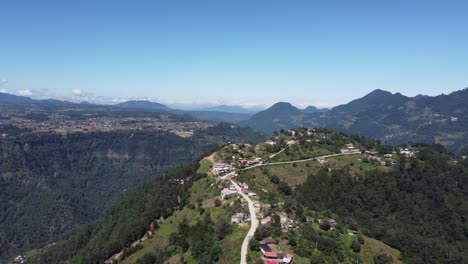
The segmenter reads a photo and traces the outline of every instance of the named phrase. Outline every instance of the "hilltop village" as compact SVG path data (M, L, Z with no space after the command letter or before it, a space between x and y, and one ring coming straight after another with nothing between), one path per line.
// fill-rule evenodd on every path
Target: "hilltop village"
M395 148L378 144L371 140L350 137L325 129L308 129L304 128L280 132L266 141L257 145L239 144L230 144L219 149L200 161L199 174L204 176L193 183L188 200L189 204L169 218L156 220L157 231L149 231L145 236L130 247L110 258L107 263L135 263L155 248L167 247L172 235L169 230L180 230L175 233L181 236L181 225L187 224L198 226L197 221L208 222L201 217L208 214L212 220L213 230L219 236L221 252L218 263L310 263L314 259L319 259L328 254L332 254L355 263L372 263L375 258L400 262L399 252L379 241L365 236L357 226L350 225L331 212L311 211L300 206L290 198L294 189L305 182L307 178L317 171L349 170L355 175L372 170L388 170L397 165L400 157L412 157L418 152L417 148L407 147ZM181 254L175 254L167 263L191 262L194 252ZM181 186L193 179L187 178L178 181Z
M259 217L260 229L268 230L274 227L284 234L297 229L301 222L296 216L289 213L280 196L291 194L291 188L305 180L306 175L283 175L283 177L274 176L270 178L271 183L276 184L278 189L261 187L256 180L256 170L264 173L271 168L290 165L295 169L305 163L307 167L319 167L326 168L330 171L334 169L341 169L345 166L349 166L348 161L359 163L362 171L363 167L380 166L384 169L396 165L396 156L401 155L408 157L414 157L415 151L408 148L401 148L389 150L383 150L369 149L353 140L345 141L345 137L341 137L331 131L311 129L287 130L257 146L232 144L225 147L214 155L214 162L211 173L217 177L217 182L224 187L220 192L222 202L230 195L245 195L253 201L254 211L247 213L240 211L233 214L230 223L242 225L251 219L250 215L255 214ZM266 263L291 263L294 258L293 250L280 246L281 238L264 237L257 234L266 232L262 231L257 233L250 248L252 252L259 251L255 255ZM305 219L315 223L321 230L332 231L337 228L338 224L334 218L323 218ZM346 230L348 236L354 236L360 233L355 230ZM253 183L254 188L250 188L248 183ZM285 178L292 178L295 180L289 181ZM294 173L294 169L287 174ZM254 246L258 246L257 251Z

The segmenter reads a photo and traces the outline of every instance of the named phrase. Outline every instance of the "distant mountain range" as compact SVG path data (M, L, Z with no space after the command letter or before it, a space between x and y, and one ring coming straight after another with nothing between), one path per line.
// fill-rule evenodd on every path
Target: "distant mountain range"
M363 97L330 109L319 109L313 106L309 106L304 109L299 109L289 103L281 102L275 104L266 110L255 113L239 106L231 106L223 105L194 110L182 110L174 109L159 103L147 101L130 101L108 107L116 107L126 109L142 109L152 111L159 111L177 114L189 115L201 120L236 123L249 126L270 136L275 131L299 127L324 127L347 133L358 134L378 139L391 144L399 144L411 142L432 143L439 143L453 151L460 151L468 146L468 88L447 95L431 96L419 95L411 98L398 93L393 94L387 91L375 90ZM63 105L74 103L50 99L46 100L36 100L26 97L0 93L0 103L12 103ZM92 106L87 104L79 104L83 107Z
M89 102L85 102L75 103L53 99L37 100L24 96L20 96L4 93L0 93L0 103L7 104L33 104L57 106L72 105L84 107L91 107L95 106L126 109L140 110L173 113L171 114L189 115L197 119L208 121L236 123L249 119L256 112L237 106L231 106L223 105L204 108L197 110L183 110L172 108L162 104L145 100L133 100L113 105L96 105Z
M299 127L323 127L333 129L347 133L358 134L378 139L393 144L398 144L411 142L432 143L439 143L454 151L460 151L468 147L468 88L447 95L407 97L399 93L394 94L381 90L376 90L363 97L333 108L326 112L302 111L288 103L278 103L265 110L258 113L242 123L270 135L275 131Z
M198 119L206 121L224 122L237 123L248 119L255 113L250 111L239 106L228 106L224 105L205 108L198 110L186 110L174 109L159 103L147 101L129 101L116 105L116 107L131 109L138 109L147 110L162 111L181 114L187 114L192 116Z
M6 93L0 93L0 103L5 104L41 104L58 105L75 104L71 102L70 102L53 99L48 99L36 100L29 97L23 96L19 96Z

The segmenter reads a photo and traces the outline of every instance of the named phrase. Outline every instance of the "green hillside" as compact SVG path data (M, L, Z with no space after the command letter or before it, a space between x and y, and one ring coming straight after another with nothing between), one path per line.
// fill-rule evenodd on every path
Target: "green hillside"
M289 104L283 103L276 104L264 111L258 113L243 123L265 133L272 135L274 131L285 130L298 127L324 127L351 134L359 134L367 137L371 137L395 145L417 142L430 144L435 143L441 144L450 150L456 152L463 152L468 145L468 138L466 134L468 127L468 104L468 88L445 95L441 95L433 97L427 96L408 97L398 93L393 94L382 90L376 90L363 97L333 108L325 113L306 113Z
M230 177L247 188L258 209L257 218L263 219L248 247L248 263L264 263L265 259L259 245L267 243L271 252L293 257L295 263L463 263L467 256L468 241L466 233L468 162L463 156L451 156L440 146L409 146L398 148L382 145L375 140L349 136L326 129L297 129L281 133L258 145L233 144L220 148L200 161L198 166L188 166L168 171L165 178L157 177L138 189L126 195L100 220L55 245L29 254L27 259L35 264L45 260L55 263L102 263L105 259L117 263L238 263L241 255L240 247L251 224L249 219L241 224L231 224L231 216L238 213L249 213L244 198L233 192L222 198L221 193L231 186ZM215 171L215 164L227 164L233 167L236 174ZM183 183L169 185L175 179L189 179ZM162 207L157 205L162 200L174 201ZM134 209L129 205L140 205ZM164 189L164 195L159 194Z
M263 136L247 128L225 124L219 124L204 130L195 132L192 137L182 138L173 133L153 131L125 131L59 134L55 133L29 133L0 138L0 197L0 262L5 261L12 256L32 248L36 248L49 244L78 225L90 223L102 216L108 208L127 192L139 186L148 179L175 165L190 163L197 160L217 147L231 141L256 142L263 140Z

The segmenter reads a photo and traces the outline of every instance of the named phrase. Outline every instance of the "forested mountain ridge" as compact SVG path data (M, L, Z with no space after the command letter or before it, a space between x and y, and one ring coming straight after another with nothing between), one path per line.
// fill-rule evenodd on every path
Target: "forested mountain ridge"
M287 148L265 166L242 172L239 181L247 183L251 190L268 199L271 204L286 203L284 211L297 218L308 218L307 222L325 217L334 218L338 223L338 231L327 237L314 230L301 228L286 237L297 254L315 259L311 263L328 263L343 262L341 234L357 229L364 235L384 242L392 247L401 251L401 260L405 263L465 263L468 258L468 235L467 228L468 220L468 159L465 152L461 156L450 154L440 145L417 145L394 148L387 145L381 145L377 141L356 136L346 137L330 131L316 130L316 141L307 129L294 129L274 137L273 141ZM349 146L353 149L358 149L355 153L339 157L319 158L318 162L308 157L314 156L330 155L325 151L336 151L340 147L342 155L346 155ZM319 252L310 248L315 246L319 240ZM284 142L292 141L296 142L288 147ZM320 241L327 243L320 250ZM284 239L285 235L279 235L276 240ZM306 211L311 209L314 213L310 214ZM262 190L269 190L265 195ZM270 148L270 144L263 145ZM358 246L355 252L359 252Z
M54 245L34 253L27 261L31 263L102 263L108 258L141 237L153 223L156 230L158 226L154 221L160 218L169 217L174 211L183 207L186 203L188 188L194 180L199 179L195 172L199 165L182 165L170 169L158 176L148 180L141 186L134 190L127 193L96 222L82 227L68 234L65 238ZM185 185L179 184L179 180L187 180Z
M324 113L313 113L299 112L290 107L281 111L275 106L258 113L243 123L265 133L271 134L275 131L297 127L324 127L351 134L355 133L374 138L393 144L399 144L411 142L440 143L450 150L459 152L468 146L468 136L466 132L468 128L468 88L447 95L407 97L399 93L394 94L380 90L376 90L363 97L333 108L329 111Z
M269 108L263 111L259 112L254 115L248 120L241 123L268 134L271 135L274 131L278 131L281 129L287 129L300 126L301 125L294 125L295 123L300 121L308 116L308 114L298 109L289 103L284 102L280 102L275 104Z
M232 141L249 142L259 142L264 137L247 128L225 124L219 124L196 132L190 138L183 138L172 133L160 131L128 131L73 133L63 135L55 133L24 133L17 136L0 137L0 187L2 191L0 195L0 259L25 250L43 245L77 225L87 223L96 219L120 197L126 192L140 185L147 179L174 165L192 162L219 145Z
M274 249L293 255L295 263L400 263L464 263L467 257L468 239L466 228L468 213L467 209L468 158L447 153L441 145L417 145L398 148L380 144L375 140L354 136L348 136L325 129L297 129L280 133L266 142L255 146L233 144L220 148L200 162L201 168L186 166L165 172L166 179L191 177L189 182L164 186L168 190L179 190L179 203L169 202L169 208L162 205L160 200L176 201L175 196L160 197L157 182L160 177L150 180L147 184L124 196L107 214L94 224L85 227L53 246L28 254L30 263L101 263L115 253L121 252L120 257L112 260L122 264L145 263L183 262L187 260L194 263L237 263L241 245L249 225L229 224L230 216L246 210L241 199L234 196L220 197L220 189L229 187L229 181L212 171L206 174L213 162L228 162L238 159L263 157L267 161L251 168L240 166L234 179L259 196L254 200L260 205L262 221L271 216L273 223L260 225L249 245L249 262L259 262L264 255L259 246L266 239L282 248ZM157 224L150 228L153 233L144 240L140 239L152 222ZM278 153L278 148L286 149L272 158L271 153ZM334 220L333 229L329 224ZM135 204L139 208L131 208Z
M339 214L343 221L348 223L352 226L360 226L364 234L380 240L393 247L401 250L404 263L465 263L468 258L468 236L467 232L468 202L468 181L467 164L465 160L465 168L454 164L447 154L438 152L430 148L425 148L418 153L416 158L407 159L402 157L399 162L398 168L388 172L376 171L364 173L361 177L355 178L347 171L320 171L307 179L304 185L300 186L295 194L297 200L314 210L330 210Z

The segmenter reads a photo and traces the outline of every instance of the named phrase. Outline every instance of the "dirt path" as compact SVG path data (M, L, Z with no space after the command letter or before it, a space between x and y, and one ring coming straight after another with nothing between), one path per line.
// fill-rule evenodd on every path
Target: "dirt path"
M245 168L241 170L247 170L258 167L264 166L277 165L284 164L288 164L304 162L315 160L323 159L331 157L341 156L348 155L355 155L360 153L336 153L338 154L323 155L325 156L316 157L305 159L292 161L278 162L271 163L265 164L260 164Z
M275 157L281 153L286 150L286 148L290 147L288 146L282 149L278 152L271 155L270 155L269 159L271 159Z
M217 153L215 152L217 151L214 152L208 156L203 159L208 159L210 161L214 164L215 164L215 160L214 158Z

